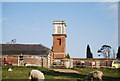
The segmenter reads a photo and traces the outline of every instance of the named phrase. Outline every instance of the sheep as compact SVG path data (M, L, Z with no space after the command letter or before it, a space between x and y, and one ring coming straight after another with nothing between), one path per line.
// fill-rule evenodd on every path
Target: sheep
M10 69L9 67L8 71L12 71L11 67Z
M29 73L29 80L34 81L44 81L45 78L43 73L41 71L37 70L31 70Z
M85 79L85 81L89 80L92 81L93 81L93 78L98 79L101 81L102 81L103 73L103 72L96 70L97 71L93 71L88 74L87 75Z

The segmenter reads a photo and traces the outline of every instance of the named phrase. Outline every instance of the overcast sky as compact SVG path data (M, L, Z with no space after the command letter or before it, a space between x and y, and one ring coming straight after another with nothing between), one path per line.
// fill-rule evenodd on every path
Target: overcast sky
M27 44L31 43L36 44L41 44L47 47L51 48L53 41L52 43L53 26L53 21L59 21L63 20L66 22L67 26L67 31L66 29L67 35L67 49L66 53L70 53L71 57L78 57L82 58L86 57L86 48L88 44L89 44L94 57L98 58L98 55L97 50L101 48L102 45L110 45L117 53L118 41L118 23L117 2L5 2L3 3L2 4L2 11L3 17L2 15L3 20L2 29L2 35L3 39L1 40L0 40L3 44L4 43L11 41L12 39L16 39L18 44L19 43L27 43Z

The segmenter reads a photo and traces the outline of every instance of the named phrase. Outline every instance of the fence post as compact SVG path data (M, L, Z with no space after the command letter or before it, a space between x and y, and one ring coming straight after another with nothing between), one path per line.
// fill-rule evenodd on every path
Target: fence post
M41 60L42 64L41 64L43 68L43 58L41 58Z
M19 55L18 57L18 67L19 65Z

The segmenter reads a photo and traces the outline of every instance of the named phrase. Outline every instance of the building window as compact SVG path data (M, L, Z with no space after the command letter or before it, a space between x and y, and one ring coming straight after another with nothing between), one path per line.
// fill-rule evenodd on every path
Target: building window
M56 39L58 40L58 44L61 45L61 39Z

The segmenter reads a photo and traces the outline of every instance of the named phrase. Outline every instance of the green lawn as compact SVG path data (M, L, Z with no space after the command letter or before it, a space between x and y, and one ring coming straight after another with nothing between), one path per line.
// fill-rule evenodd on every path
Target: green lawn
M31 66L26 67L22 66L24 67L20 66L22 67L17 67L13 66L15 67L11 67L13 71L7 71L8 67L6 67L2 68L2 78L5 79L28 79L28 74L32 69L36 69L42 71L44 73L45 73L45 77L48 79L53 79L53 76L49 75L48 76L45 72L50 73L51 72L52 74L52 70L46 69L47 68L37 67L32 66L30 67Z
M84 80L85 77L87 73L91 71L96 70L96 69L88 68L74 68L72 69L76 70L80 72L80 74L72 73L62 73L51 70L45 68L39 67L32 67L34 66L30 67L31 66L27 67L22 66L24 67L11 67L13 70L12 72L7 71L7 69L10 67L5 66L6 67L2 68L3 74L2 72L2 77L4 80L11 79L28 79L28 72L32 70L33 69L37 69L41 71L45 74L45 78L48 79L50 80L48 81L53 81L53 80L53 79L76 79ZM102 71L104 74L103 80L104 78L105 80L106 81L110 81L108 80L114 79L116 81L120 81L120 75L119 77L120 73L120 70L112 69L97 69L98 70ZM59 80L55 80L54 81L57 81ZM68 80L70 81L72 80Z
M90 72L96 70L102 71L104 75L103 78L105 81L110 81L108 80L115 81L120 81L120 69L112 69L108 68L110 69L106 68L108 69L102 68L99 69L95 68L72 68L77 71L78 71L83 75L85 75Z

